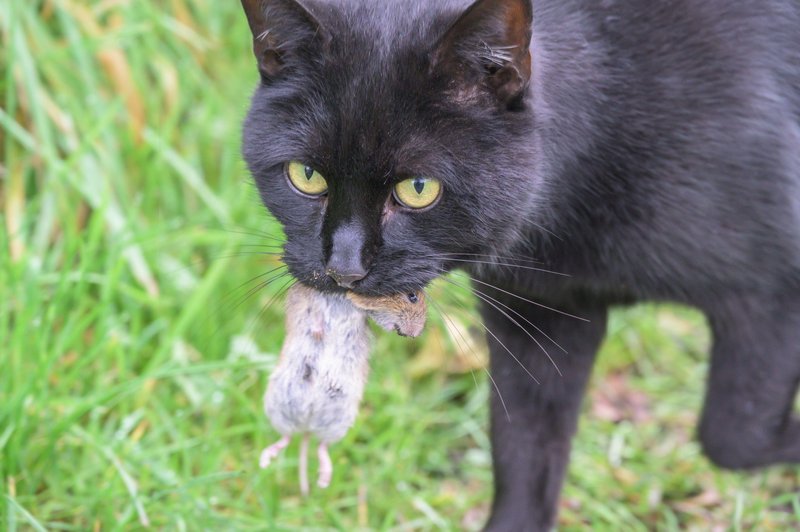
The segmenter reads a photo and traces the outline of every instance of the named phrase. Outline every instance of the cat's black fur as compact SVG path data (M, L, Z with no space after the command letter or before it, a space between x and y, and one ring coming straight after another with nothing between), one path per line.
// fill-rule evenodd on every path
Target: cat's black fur
M792 0L536 0L532 15L529 0L481 0L465 15L469 0L301 0L244 0L262 78L244 127L244 154L267 208L283 223L288 237L284 260L298 280L324 290L340 289L326 273L329 262L344 255L370 271L353 289L370 294L416 291L444 271L467 264L450 259L511 261L510 256L536 257L569 278L513 267L474 265L469 268L484 298L483 317L493 333L491 369L509 412L509 421L496 395L492 397L491 417L496 490L490 530L543 530L552 525L581 399L610 305L646 300L678 301L705 311L715 339L699 438L708 456L722 467L746 468L800 460L800 423L790 412L800 376L800 2ZM424 212L405 211L391 200L391 185L414 174L440 178L444 191L438 205ZM310 200L293 192L284 177L284 162L298 159L319 170L330 183L328 196ZM558 358L560 377L539 348L505 316L511 308L567 348ZM587 323L524 302L511 293L590 319ZM542 384L536 386L498 342L518 355Z

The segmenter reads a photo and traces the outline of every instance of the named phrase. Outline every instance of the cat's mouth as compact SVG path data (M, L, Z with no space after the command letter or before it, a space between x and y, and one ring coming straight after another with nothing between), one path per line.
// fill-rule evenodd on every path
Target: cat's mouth
M309 260L289 246L283 260L291 276L297 281L310 288L326 293L343 294L350 291L363 296L374 297L393 296L399 294L416 294L428 286L431 282L452 269L452 265L435 257L427 258L431 254L426 252L412 253L393 252L377 257L368 272L361 278L348 283L338 283L334 276L328 274L326 264L318 259Z
M334 280L321 280L309 282L303 279L298 279L298 282L322 292L340 294L345 294L348 292L352 292L362 296L371 297L378 297L389 296L402 293L406 294L415 293L424 289L426 285L401 285L393 286L380 283L369 283L361 284L361 282L355 283L349 287L345 287L338 285Z
M310 288L323 292L343 295L349 292L368 297L375 297L392 296L398 294L407 294L414 295L425 289L428 284L438 276L413 283L408 282L395 284L381 280L376 274L373 279L371 274L347 287L339 285L332 277L314 272L309 276L296 275L292 272L296 281Z

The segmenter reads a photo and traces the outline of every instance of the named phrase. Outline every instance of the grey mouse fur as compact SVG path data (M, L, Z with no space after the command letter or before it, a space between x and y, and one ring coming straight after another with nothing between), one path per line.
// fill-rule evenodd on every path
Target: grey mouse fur
M288 292L286 303L286 335L278 364L270 377L264 400L265 413L282 438L262 451L259 463L263 469L290 443L293 434L302 434L300 461L301 493L308 494L307 455L309 436L314 434L319 440L318 454L319 466L318 487L328 487L333 467L326 447L344 437L355 421L369 369L370 333L366 320L368 314L382 327L405 336L416 336L421 333L425 320L425 302L422 293L379 298L323 293L296 283Z

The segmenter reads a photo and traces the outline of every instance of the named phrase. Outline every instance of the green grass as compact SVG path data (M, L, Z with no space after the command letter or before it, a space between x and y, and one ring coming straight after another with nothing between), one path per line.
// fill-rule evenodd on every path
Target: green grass
M434 311L427 335L416 342L380 335L361 418L345 440L332 449L336 469L332 487L307 501L298 497L296 446L265 472L255 466L260 449L277 437L261 413L261 395L283 338L280 303L261 311L282 286L280 281L247 298L247 281L276 265L272 256L255 254L269 244L259 233L280 234L261 206L239 156L239 127L255 80L246 24L238 3L207 0L136 1L6 0L0 4L0 224L0 530L105 530L153 528L170 530L327 529L413 530L478 528L486 516L491 490L485 376L471 354L464 354ZM562 505L561 529L631 530L788 529L800 526L797 468L742 475L717 472L701 455L692 434L702 394L708 336L701 317L683 309L649 306L616 313L590 393L597 400L586 408ZM433 293L443 306L452 298L441 284Z

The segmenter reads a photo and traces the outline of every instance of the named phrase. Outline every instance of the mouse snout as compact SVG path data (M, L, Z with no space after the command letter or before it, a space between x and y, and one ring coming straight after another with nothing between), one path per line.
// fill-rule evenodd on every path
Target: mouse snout
M399 324L396 324L394 329L397 334L404 337L417 337L423 332L424 324L412 323L401 327Z

